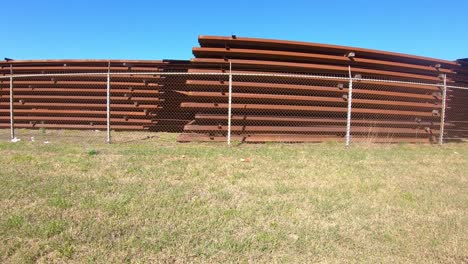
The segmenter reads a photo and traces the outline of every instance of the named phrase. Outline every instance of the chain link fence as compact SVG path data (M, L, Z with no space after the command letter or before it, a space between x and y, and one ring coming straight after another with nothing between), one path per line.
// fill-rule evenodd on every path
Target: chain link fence
M355 79L353 83L353 96L351 128L351 134L354 141L380 142L389 143L401 142L422 143L437 143L441 138L441 132L440 128L443 121L442 104L443 99L442 92L445 89L443 84L432 84L410 83L402 81L396 81L392 82L388 81L370 79L366 80L360 79Z
M468 141L468 88L462 87L447 86L446 96L445 111L444 142L451 142Z
M241 74L233 74L232 93L232 120L233 124L232 135L244 142L303 142L344 141L346 136L347 106L345 84L349 78L342 76L319 76L300 74L273 74L269 73L257 74Z
M468 136L468 88L447 85L446 75L440 76L440 82L418 83L401 80L390 80L363 78L359 75L353 75L351 66L348 73L332 76L326 75L276 73L254 73L226 70L197 72L121 71L109 67L109 71L35 74L6 74L0 77L0 140L21 140L49 142L57 140L120 143L153 137L162 132L178 133L177 140L181 142L201 141L242 142L312 142L335 141L348 145L354 142L368 142L391 143L401 142L422 143L440 143L466 140Z

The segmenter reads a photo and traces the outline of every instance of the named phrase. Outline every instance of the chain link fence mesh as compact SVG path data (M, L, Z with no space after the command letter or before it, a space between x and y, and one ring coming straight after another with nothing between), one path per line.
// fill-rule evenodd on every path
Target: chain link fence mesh
M345 97L347 79L343 76L314 76L295 74L284 73L280 74L255 74L251 75L233 74L232 110L233 132L234 137L246 142L310 142L333 141L344 141L346 130L346 124L347 102Z
M391 143L401 142L420 143L436 143L439 137L439 132L441 119L442 97L442 86L415 83L397 82L391 82L374 79L370 79L364 80L357 78L353 80L353 88L351 132L352 142L357 142L361 141L368 142Z
M446 103L445 120L445 132L444 136L445 142L468 142L468 88L458 87L450 87L450 85L447 89Z
M198 73L182 72L176 69L163 71L156 68L141 67L120 64L109 66L108 70L79 67L80 71L70 66L66 72L59 68L49 67L47 72L32 75L25 69L13 77L13 99L15 135L17 139L42 142L71 141L106 142L108 123L110 127L112 143L122 143L151 138L164 132L177 133L177 140L181 142L202 141L215 141L226 142L230 129L233 142L315 142L330 141L345 142L347 133L350 80L349 74L337 75L323 75L276 73L255 73L220 70L207 70ZM445 121L442 116L444 82L420 83L397 80L370 78L357 75L352 77L352 97L350 127L349 133L351 142L368 142L391 143L400 142L423 143L437 143L444 124L444 142L462 141L467 139L468 124L467 111L468 90L449 86L447 90ZM0 77L0 140L10 140L10 78L7 73ZM232 81L231 127L229 129L229 77L231 73ZM107 93L108 84L110 89L109 114Z
M10 93L10 79L3 74L2 78L0 78L0 141L6 141L11 139L10 130Z
M222 127L226 125L227 115L227 91L222 84L228 82L228 75L216 73L197 74L169 72L146 75L138 74L122 77L122 95L126 98L122 98L122 103L131 104L132 108L119 116L122 128L117 127L115 122L111 122L111 129L116 131L129 130L136 131L131 138L127 133L113 133L113 142L124 142L130 140L134 137L139 138L146 138L155 136L155 132L162 133L179 133L177 140L181 142L198 141L213 141L221 138L226 142L227 131ZM206 114L223 116L224 120L209 119L203 118ZM114 82L111 82L111 101L114 100L116 92ZM111 104L111 116L117 115L117 105ZM135 126L127 126L133 120ZM218 82L222 85L212 85Z
M17 139L49 143L58 140L84 140L94 142L105 140L106 120L106 77L102 75L74 75L58 74L54 75L15 77L13 81L13 106L15 135Z

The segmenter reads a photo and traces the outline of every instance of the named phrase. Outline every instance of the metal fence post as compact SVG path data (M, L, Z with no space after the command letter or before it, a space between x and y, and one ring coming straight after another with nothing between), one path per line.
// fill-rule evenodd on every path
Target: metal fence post
M14 117L14 100L13 81L13 67L11 63L10 66L10 123L11 135L10 135L12 142L15 138Z
M228 101L228 128L227 141L229 147L231 144L231 125L232 107L232 65L230 60L229 65L229 82Z
M109 144L111 143L111 139L110 114L110 68L110 60L108 64L107 83L107 92L106 97L107 111L106 109L107 115L107 143Z
M352 67L348 66L349 78L348 101L347 112L347 118L346 137L346 146L349 146L350 142L350 138L351 120L352 100L352 99L353 79L351 73L351 68Z
M444 74L443 77L442 103L441 116L439 134L439 144L442 145L443 143L444 132L445 124L445 119L446 101L446 94L447 90L446 81L446 74Z

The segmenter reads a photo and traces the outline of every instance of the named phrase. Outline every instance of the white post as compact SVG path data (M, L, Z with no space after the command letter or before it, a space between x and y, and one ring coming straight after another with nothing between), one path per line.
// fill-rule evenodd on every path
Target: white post
M442 102L441 117L439 133L439 144L442 145L443 143L444 131L445 123L445 119L446 101L446 94L447 90L446 83L446 75L445 73L443 79Z
M351 67L349 66L348 65L349 77L349 81L348 98L347 117L346 137L346 146L349 146L350 142L350 138L351 120L351 116L352 102L352 98L353 80L351 71Z
M231 124L232 106L232 65L230 60L229 65L229 83L228 102L228 128L227 141L229 147L231 144Z
M106 98L107 108L107 143L110 144L111 142L110 117L110 60L108 65L107 84L107 94Z
M11 140L14 140L15 138L14 117L14 101L13 82L13 68L11 63L10 65L10 116Z

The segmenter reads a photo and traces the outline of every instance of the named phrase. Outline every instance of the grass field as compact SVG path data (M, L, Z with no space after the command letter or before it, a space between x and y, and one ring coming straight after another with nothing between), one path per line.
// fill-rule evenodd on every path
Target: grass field
M312 144L273 144L241 145L228 148L223 144L209 143L176 144L175 135L163 134L143 140L136 133L119 134L126 140L110 145L81 138L51 139L48 145L42 141L0 142L0 263L52 262L101 263L140 262L269 262L325 262L330 263L345 262L464 263L468 263L468 144L426 145L354 145L348 148L336 143Z

